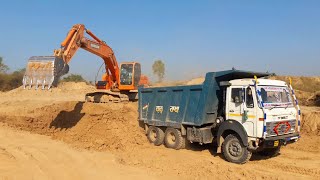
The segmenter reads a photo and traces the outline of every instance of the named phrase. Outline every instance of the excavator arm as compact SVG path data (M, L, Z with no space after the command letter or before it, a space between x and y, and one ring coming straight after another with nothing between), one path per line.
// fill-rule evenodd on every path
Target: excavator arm
M117 88L119 81L119 67L115 56L113 51L105 42L101 40L90 31L86 29L84 25L80 24L77 24L72 27L64 41L61 44L61 48L54 51L54 55L59 58L63 59L66 64L70 62L72 58L79 48L81 48L94 54L100 57L104 60L106 73L103 78L103 80L108 82L108 88ZM89 35L92 39L85 37L85 33Z

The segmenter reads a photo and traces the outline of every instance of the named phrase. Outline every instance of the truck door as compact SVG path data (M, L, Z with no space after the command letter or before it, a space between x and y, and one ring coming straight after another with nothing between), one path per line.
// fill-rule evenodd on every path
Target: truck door
M235 120L242 124L246 131L248 135L249 136L253 136L255 135L254 128L254 122L256 117L256 113L254 107L254 102L253 95L251 87L241 86L232 86L227 89L226 107L226 118L229 120Z

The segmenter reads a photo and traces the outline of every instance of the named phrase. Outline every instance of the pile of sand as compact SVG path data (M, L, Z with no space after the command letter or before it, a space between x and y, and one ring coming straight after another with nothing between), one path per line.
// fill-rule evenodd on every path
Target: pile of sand
M64 101L70 100L73 101L81 101L85 100L85 94L87 93L96 91L96 88L83 82L63 82L58 85L58 87L54 87L48 90L42 90L41 88L36 90L34 88L30 89L24 89L22 86L20 87L7 92L3 92L0 94L2 98L2 100L14 101L29 100L33 99L34 100L43 100Z
M313 93L307 100L307 104L311 106L320 106L320 91Z
M136 103L118 104L97 104L80 102L71 102L61 102L39 108L22 113L22 115L0 115L0 122L3 122L13 127L41 134L49 135L53 137L75 145L75 146L88 149L103 150L122 150L130 148L135 145L140 145L148 142L147 141L143 130L138 126L137 117L137 110Z
M302 114L301 129L302 133L315 135L319 135L320 137L320 109L316 107L302 107Z
M95 89L95 87L91 85L89 85L84 82L61 82L63 83L59 83L58 87L52 87L52 88L48 90L49 89L42 90L40 86L37 90L33 87L32 89L27 89L29 88L24 89L22 86L20 87L4 93L1 94L4 95L16 95L20 96L29 95L43 95L61 93L81 93L89 91L94 91Z
M112 150L119 149L130 148L132 144L141 144L147 141L143 130L138 126L137 107L137 103L102 104L84 103L84 98L86 93L96 91L95 87L82 82L77 83L73 82L63 82L57 87L50 90L26 90L21 87L5 93L1 93L0 106L0 122L3 122L13 127L41 134L49 135L53 137L70 143L82 148L103 150L104 149Z
M191 80L187 82L186 81L186 85L191 85L202 84L204 82L205 78L201 77L197 78Z

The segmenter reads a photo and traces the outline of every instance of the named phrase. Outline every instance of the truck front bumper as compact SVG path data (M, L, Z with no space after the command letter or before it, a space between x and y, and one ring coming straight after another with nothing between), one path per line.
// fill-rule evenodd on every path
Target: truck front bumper
M283 145L285 145L296 142L300 137L300 134L298 133L292 133L294 134L282 135L283 136L268 137L263 140L263 145L261 145L265 148L274 148Z

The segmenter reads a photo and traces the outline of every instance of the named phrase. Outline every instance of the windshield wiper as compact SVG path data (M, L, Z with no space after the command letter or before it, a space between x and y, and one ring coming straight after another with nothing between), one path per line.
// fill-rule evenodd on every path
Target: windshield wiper
M286 109L292 104L288 103L285 108Z
M281 106L282 105L276 104L274 106L273 104L271 108L268 109L270 110L274 109L273 108Z

